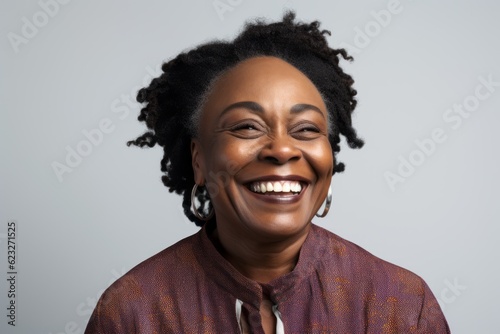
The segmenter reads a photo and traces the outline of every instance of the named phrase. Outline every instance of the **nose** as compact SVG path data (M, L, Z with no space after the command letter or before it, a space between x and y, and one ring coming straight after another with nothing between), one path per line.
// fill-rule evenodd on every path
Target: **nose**
M302 156L302 152L297 146L294 139L290 137L287 133L270 136L268 141L264 145L259 153L259 159L262 160L271 162L275 164L284 164L290 161L295 160L299 160Z

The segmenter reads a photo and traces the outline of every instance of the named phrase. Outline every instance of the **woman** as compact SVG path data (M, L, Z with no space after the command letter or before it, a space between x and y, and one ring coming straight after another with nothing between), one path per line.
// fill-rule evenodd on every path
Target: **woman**
M331 202L330 182L333 173L343 171L344 165L336 160L341 133L353 149L364 146L351 125L351 115L356 105L352 78L339 67L339 58L350 59L344 49L330 49L318 22L297 23L293 12L287 12L281 22L269 24L259 21L248 24L233 42L210 42L181 55L163 65L163 74L138 93L138 101L145 103L138 120L146 122L150 131L127 144L141 146L161 145L165 152L160 167L165 174L162 179L169 190L182 194L185 213L201 230L138 265L109 287L97 304L85 333L449 333L449 329L437 302L425 282L413 273L379 259L357 246L311 223L313 216L326 216Z

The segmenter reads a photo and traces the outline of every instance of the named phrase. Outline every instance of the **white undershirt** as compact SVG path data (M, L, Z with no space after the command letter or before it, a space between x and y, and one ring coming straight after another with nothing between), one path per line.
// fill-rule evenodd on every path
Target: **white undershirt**
M250 332L248 332L248 327L247 323L245 319L242 319L242 307L243 303L240 299L236 299L235 312L236 310L236 316L240 330L242 334L246 334ZM282 321L280 312L278 310L278 306L273 304L272 309L273 313L275 316L277 321L276 324L276 334L284 334L284 325Z

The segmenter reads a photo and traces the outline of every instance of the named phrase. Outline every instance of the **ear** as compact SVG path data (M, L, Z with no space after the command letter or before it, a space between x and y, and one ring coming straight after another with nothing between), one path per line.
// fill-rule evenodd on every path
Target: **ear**
M192 166L194 174L194 180L196 184L200 185L204 185L205 181L205 176L204 178L203 172L205 169L203 150L200 141L194 138L191 141L191 146Z

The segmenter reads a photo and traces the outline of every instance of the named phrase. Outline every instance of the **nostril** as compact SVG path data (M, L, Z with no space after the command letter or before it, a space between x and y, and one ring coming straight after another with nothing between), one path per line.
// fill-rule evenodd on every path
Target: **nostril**
M268 156L264 158L266 159L265 160L269 161L270 162L278 164L280 162L279 159L273 156Z
M287 144L282 143L280 144L274 143L271 145L262 149L259 155L259 157L263 160L270 162L274 164L283 164L287 162L293 160L297 160L301 158L302 153L300 149L287 143Z

